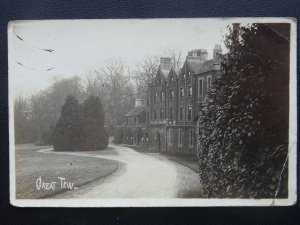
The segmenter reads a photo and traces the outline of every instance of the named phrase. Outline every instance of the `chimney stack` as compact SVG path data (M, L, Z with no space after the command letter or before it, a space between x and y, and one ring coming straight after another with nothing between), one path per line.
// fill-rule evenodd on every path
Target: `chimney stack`
M171 69L173 66L173 62L172 58L166 57L161 57L160 60L160 69L163 70L171 70Z
M217 56L222 54L222 50L221 45L218 45L216 44L213 50L213 58L214 60L218 58L219 57Z
M188 52L187 60L193 60L202 61L206 61L208 58L208 54L206 49L195 49Z

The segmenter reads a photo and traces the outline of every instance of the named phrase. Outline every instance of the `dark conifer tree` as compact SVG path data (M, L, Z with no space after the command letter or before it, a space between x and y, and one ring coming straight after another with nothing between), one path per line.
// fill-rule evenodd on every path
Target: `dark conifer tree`
M102 105L100 101L99 97L91 96L81 105L81 117L82 119L81 123L80 142L80 150L90 151L99 150L106 148L108 144L108 136L104 124L105 119Z
M74 96L70 95L66 98L66 100L63 106L62 105L61 115L57 124L53 132L53 142L54 150L57 151L76 151L81 149L78 149L79 142L80 128L80 109L79 104L77 100Z

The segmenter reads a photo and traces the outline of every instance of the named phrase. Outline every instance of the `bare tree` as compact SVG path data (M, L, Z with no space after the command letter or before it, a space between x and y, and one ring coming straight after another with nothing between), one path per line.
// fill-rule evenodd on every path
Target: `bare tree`
M86 98L90 97L91 96L96 96L100 97L101 100L104 100L102 99L105 95L105 88L104 79L100 72L96 70L95 70L91 72L90 72L85 81L85 94Z
M111 127L122 124L123 120L124 113L128 112L132 107L134 103L134 89L132 83L131 83L129 74L127 69L121 60L113 60L109 61L106 67L97 72L98 73L97 77L101 80L102 93L101 99L104 105L106 113L106 123L107 127Z
M51 86L47 91L48 95L48 99L50 102L50 108L47 110L50 110L53 116L53 121L57 122L58 119L60 115L62 106L66 100L67 96L71 95L75 97L81 103L84 99L84 88L82 82L80 78L76 76L70 78L56 79L55 79L53 84Z
M149 84L150 83L154 81L157 71L159 67L159 57L155 56L146 56L142 62L136 65L136 67L134 71L133 72L133 76L136 86L138 96L142 96L145 95L147 88Z
M30 121L32 129L33 136L34 141L38 144L51 144L51 136L52 130L55 126L61 113L61 109L68 95L73 95L81 102L84 98L84 90L80 78L76 77L71 77L73 78L55 79L53 84L49 88L34 95L30 99Z

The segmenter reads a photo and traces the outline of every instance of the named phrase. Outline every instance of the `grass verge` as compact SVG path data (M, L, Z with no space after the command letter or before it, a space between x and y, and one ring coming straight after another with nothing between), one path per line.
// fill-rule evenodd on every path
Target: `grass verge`
M55 154L47 154L36 151L44 147L29 145L23 145L21 146L16 146L15 158L16 162L16 198L21 199L37 199L50 197L64 192L70 189L61 188L61 181L59 177L64 178L66 182L73 183L74 187L81 188L79 187L110 175L118 169L118 163L114 161L100 158L90 157ZM51 182L56 182L54 190L37 189L36 182L39 177L41 177L42 182L50 183ZM105 149L102 154L109 154Z

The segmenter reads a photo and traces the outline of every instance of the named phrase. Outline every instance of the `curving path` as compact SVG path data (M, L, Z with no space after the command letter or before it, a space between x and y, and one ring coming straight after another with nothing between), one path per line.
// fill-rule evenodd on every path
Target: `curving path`
M56 198L123 198L132 198L136 197L141 198L166 198L185 197L185 193L198 192L199 188L199 178L196 172L175 162L171 161L157 153L140 153L128 147L118 145L110 144L110 147L114 148L118 154L114 155L101 155L101 152L98 154L94 152L92 154L88 152L54 152L50 149L46 149L40 150L41 153L66 154L78 156L91 157L98 157L113 160L119 162L119 170L103 180L89 187L84 186L77 190L73 190L56 196Z

